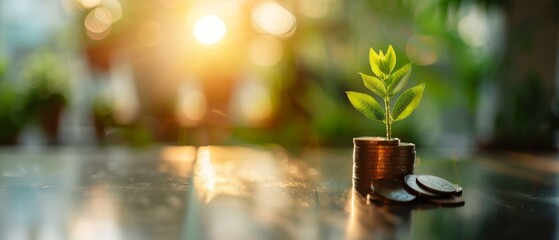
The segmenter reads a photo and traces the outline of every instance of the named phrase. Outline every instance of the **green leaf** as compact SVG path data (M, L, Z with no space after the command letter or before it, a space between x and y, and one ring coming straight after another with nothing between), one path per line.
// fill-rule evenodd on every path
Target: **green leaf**
M401 90L405 85L411 74L412 68L412 64L411 62L394 72L389 79L390 79L387 84L387 93L390 98L392 96Z
M373 76L371 76L361 73L359 73L361 76L363 80L364 85L370 90L374 93L383 98L386 97L386 86L383 81Z
M396 63L396 56L394 50L391 45L390 45L385 55L382 51L380 51L379 56L379 68L382 73L379 77L384 80L386 80L386 79L392 71Z
M384 73L389 74L393 71L393 70L396 64L396 55L392 45L389 45L388 49L384 58L384 61L387 66L387 72Z
M347 91L346 93L352 105L359 111L367 117L373 120L381 121L385 121L385 115L379 103L372 97L366 94L351 91Z
M373 48L370 48L369 57L369 61L371 68L372 72L378 77L382 79L384 79L386 75L381 71L380 66L379 64L382 62L382 58L375 52Z
M419 85L409 89L402 93L397 100L395 104L393 109L392 114L393 121L401 120L406 118L416 109L420 102L425 88L425 82Z

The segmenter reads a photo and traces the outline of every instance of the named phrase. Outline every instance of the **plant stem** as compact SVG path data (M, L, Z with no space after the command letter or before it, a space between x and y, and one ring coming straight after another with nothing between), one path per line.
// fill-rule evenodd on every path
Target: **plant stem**
M386 121L385 119L386 131L386 135L388 140L392 139L391 138L391 118L390 105L390 101L388 97L385 97L384 99L385 105Z

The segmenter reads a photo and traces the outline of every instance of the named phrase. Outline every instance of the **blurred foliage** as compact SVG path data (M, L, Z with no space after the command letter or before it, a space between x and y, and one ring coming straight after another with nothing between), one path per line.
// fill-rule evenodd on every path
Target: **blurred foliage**
M62 65L63 61L51 53L41 52L32 57L25 67L22 74L26 93L27 96L25 106L27 111L29 111L33 114L40 114L44 109L50 105L66 105L68 100L67 98L69 83L68 74Z
M328 18L314 23L302 26L298 35L294 36L295 50L299 55L293 66L294 70L305 74L295 74L295 81L301 82L302 87L281 89L285 91L293 91L286 96L299 96L296 101L310 117L308 126L315 134L317 144L329 146L350 146L352 137L367 135L382 135L384 129L382 124L369 122L357 112L351 109L343 91L347 90L366 91L355 72L368 68L366 49L370 47L378 48L393 43L397 50L396 54L418 63L410 78L425 81L429 87L424 96L424 103L406 124L402 124L394 128L394 135L406 141L418 143L421 145L440 144L441 134L460 134L473 139L475 123L474 117L478 110L480 90L485 81L491 81L499 72L502 55L498 42L490 46L473 47L459 33L460 21L467 10L474 7L481 9L482 13L490 15L487 5L479 5L474 2L452 2L432 0L430 1L358 1L340 5L333 9ZM312 49L325 54L318 59L311 50L297 49L307 47L306 42L312 42ZM435 57L432 62L417 61L423 55L431 55ZM294 110L285 110L284 114L291 114Z
M9 74L11 69L6 61L0 62L0 125L3 126L0 130L0 144L16 144L19 133L27 124L33 120L46 118L55 119L48 121L50 125L45 126L47 132L54 136L57 132L52 129L57 129L61 106L67 105L68 77L61 65L61 61L52 55L44 53L33 56L32 60L26 65L24 70L21 74L22 81L14 81L21 79L18 77L9 77L16 74Z
M15 144L17 140L17 136L19 132L23 127L27 121L26 114L24 107L24 97L22 93L13 82L9 81L8 70L9 69L7 60L0 59L0 127L0 144Z
M361 136L384 135L383 123L372 123L352 108L344 91L367 91L358 72L369 68L367 53L368 47L379 48L393 44L401 62L414 61L414 66L410 81L425 81L428 87L423 96L422 103L406 123L393 126L393 135L407 142L413 142L420 146L454 145L457 137L473 145L479 132L478 124L505 126L513 116L520 126L533 119L530 128L539 128L540 122L513 109L514 114L496 116L494 109L486 108L498 100L499 84L505 84L510 80L504 73L513 63L506 61L510 50L508 45L530 48L534 30L533 25L524 22L513 43L508 35L511 0L449 0L343 1L339 0L313 1L276 0L296 17L293 35L276 36L257 30L249 12L260 3L256 1L241 1L240 8L242 18L221 44L201 47L193 40L189 27L185 25L185 16L192 22L197 16L189 16L201 1L155 1L143 2L124 0L119 2L122 6L122 19L110 24L110 31L93 36L84 23L95 8L78 8L74 20L76 31L80 31L83 50L93 80L108 80L98 76L111 75L113 60L120 55L129 54L141 104L140 118L119 126L114 120L115 110L112 102L96 98L85 107L91 109L99 136L116 129L120 132L110 142L130 141L142 144L163 128L178 130L168 122L177 122L173 100L180 81L192 78L203 83L202 91L208 101L207 116L195 126L188 126L209 136L223 128L223 134L228 136L226 143L278 143L292 150L307 146L348 147L353 137ZM24 90L25 96L20 96L15 86L3 87L5 98L22 100L4 100L23 104L24 118L38 117L47 105L68 103L68 77L61 60L54 55L42 52L23 68ZM263 121L252 125L236 118L239 114L228 108L240 82L246 81L245 74L267 88L273 112ZM280 45L281 56L279 62L271 66L264 66L250 60L248 52L253 41L263 37L272 39ZM519 93L506 100L522 109L527 99L537 99L534 92L526 93L527 87L519 83L516 87ZM143 27L147 23L155 29L153 45L144 45L139 41ZM311 17L303 11L302 5L319 3L326 9L324 15ZM533 132L527 130L512 131L522 138ZM11 105L0 109L6 113L19 106ZM217 112L228 119L207 117ZM546 80L534 75L533 81L540 83ZM483 110L492 113L478 117ZM492 121L493 116L496 123L487 124L482 121ZM223 144L221 137L219 142L200 143ZM547 109L541 108L542 114L549 113ZM184 143L198 144L201 140ZM535 91L546 86L531 88ZM401 68L404 64L398 64L395 69Z

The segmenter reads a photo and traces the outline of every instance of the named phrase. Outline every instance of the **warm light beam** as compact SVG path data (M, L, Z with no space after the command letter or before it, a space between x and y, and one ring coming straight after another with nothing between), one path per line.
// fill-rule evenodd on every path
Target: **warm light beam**
M194 27L193 32L194 36L196 40L203 44L210 45L216 44L224 38L226 31L226 27L222 19L217 16L213 15L206 15L197 20Z

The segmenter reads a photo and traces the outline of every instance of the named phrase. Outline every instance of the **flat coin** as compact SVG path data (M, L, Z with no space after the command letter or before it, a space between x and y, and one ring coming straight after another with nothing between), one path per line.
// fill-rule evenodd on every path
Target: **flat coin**
M413 161L408 160L410 159L401 160L395 159L397 160L392 160L378 159L370 158L363 161L356 161L356 164L371 165L393 165L397 166L398 165L410 165L416 163Z
M405 155L412 155L416 153L412 151L396 150L383 150L373 149L361 150L357 149L359 150L354 151L354 155L358 155L362 154L369 155L380 155L389 156L398 155L396 156Z
M396 151L401 152L414 152L415 150L415 148L411 148L404 147L406 148L401 148L397 146L389 146L380 145L376 146L354 146L354 150L357 152L377 152L375 151L384 152Z
M367 168L371 169L382 168L403 168L401 169L407 168L411 168L415 165L408 164L404 165L399 165L381 164L365 164L361 165L355 166L355 168Z
M404 176L413 173L413 171L411 170L397 170L399 171L393 170L387 170L389 171L383 170L369 170L371 171L367 171L357 172L356 177L365 177L370 176L375 177L373 176L388 175L402 175Z
M400 147L415 147L415 144L411 143L401 142L399 144Z
M418 175L415 175L412 174L405 176L404 181L405 182L408 189L415 193L420 197L424 196L429 197L435 197L440 196L434 193L429 192L418 186L417 182L416 182Z
M355 153L351 156L356 157L369 157L386 158L384 159L393 158L408 159L413 158L411 159L415 158L415 154L395 153L368 153L358 152L360 153Z
M372 137L362 137L358 138L354 138L353 142L355 146L398 146L399 144L399 139L386 140L386 138Z
M413 148L416 146L412 144L406 144L391 142L387 144L386 143L378 142L372 142L360 141L356 141L355 143L354 141L354 146L363 146L380 147L399 148Z
M371 165L410 165L415 163L415 161L408 159L401 159L403 160L395 159L396 160L392 159L393 160L387 159L379 159L371 158L367 158L365 159L361 159L354 161L355 164L362 165L360 164L366 165L364 164Z
M414 169L410 167L408 168L361 168L355 169L357 173L375 172L389 172L393 171L395 172L410 171Z
M353 156L354 160L356 158L368 160L369 159L377 159L387 161L396 159L397 160L404 161L406 160L411 161L415 160L415 155L395 154L372 154L366 153L368 154L362 153L358 153L360 154L354 154Z
M374 181L373 185L376 193L386 199L397 202L409 202L415 200L416 196L411 194L406 190L404 188L404 184L401 180L387 178L383 178Z
M395 142L399 143L400 141L400 139L398 138L392 138L389 140L385 137L376 137L365 136L361 137L357 137L353 139L356 141L365 142Z
M413 164L416 162L415 161L408 159L384 159L372 158L369 158L365 159L360 159L359 161L355 161L356 164L360 164L377 165L379 164L384 165L402 165Z
M396 161L410 161L410 162L415 160L415 156L411 155L389 155L369 154L356 154L355 156L354 154L354 159L358 159L362 161L365 160L365 161L369 160L382 161L389 161L387 162Z
M443 198L431 198L425 199L426 202L431 204L446 207L459 206L463 206L465 205L465 201L460 197L456 196L449 196L451 197Z
M386 204L395 203L392 201L388 200L380 195L373 192L374 193L369 193L367 196L367 201L370 205L370 203L381 204Z
M398 170L389 170L375 169L373 170L364 170L356 172L356 175L361 177L370 175L375 176L382 174L389 174L395 175L407 174L405 175L412 173L413 171L412 169Z
M395 153L368 153L358 152L360 153L355 153L351 156L356 157L369 157L384 158L386 159L391 158L410 159L410 158L413 159L415 158L415 154Z
M436 176L430 175L419 175L416 182L417 182L419 186L429 191L440 194L451 194L455 192L456 188L454 184L445 179Z
M405 158L399 159L395 158L391 159L386 159L369 157L369 158L364 159L360 159L356 161L354 161L358 164L379 164L398 165L413 164L416 162L412 159L403 159Z
M369 148L382 149L414 149L415 147L414 145L410 145L392 144L388 144L368 143L362 143L356 142L354 145L355 148L360 148L365 149Z
M457 184L455 184L456 190L454 194L458 196L461 196L462 194L463 187Z
M411 163L364 163L356 166L359 167L372 167L374 168L379 167L398 168L405 168L412 167L415 165Z

